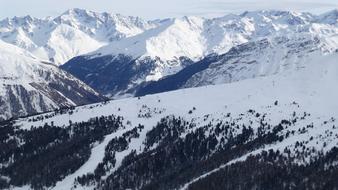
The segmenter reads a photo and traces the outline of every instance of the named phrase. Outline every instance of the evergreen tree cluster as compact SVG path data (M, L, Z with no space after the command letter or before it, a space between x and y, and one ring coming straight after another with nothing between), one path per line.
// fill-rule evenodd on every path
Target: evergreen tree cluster
M230 114L226 114L228 120L213 122L201 127L192 121L189 122L180 117L170 116L161 119L159 123L151 130L147 132L143 152L138 153L134 150L124 158L120 167L105 179L96 184L96 189L143 189L147 190L158 189L178 189L184 184L235 159L272 144L278 143L292 135L299 135L312 128L312 124L298 129L294 129L298 122L305 119L310 114L294 114L291 118L282 120L276 125L271 125L265 115L252 110L245 114L241 114L236 118L232 118ZM215 180L211 177L204 180L204 178L192 184L189 188L194 189L275 189L295 189L295 187L309 187L323 189L331 189L327 187L337 187L334 183L335 167L333 163L337 162L336 148L327 154L313 148L304 148L307 142L299 141L292 147L286 148L282 151L264 151L256 156L249 156L246 161L233 164L215 173ZM301 182L305 183L308 174L315 176L314 172L316 167L321 167L324 175L330 179L329 185L324 185L319 181L302 186ZM293 170L298 177L291 181L285 178L285 184L280 180L272 180L281 175L287 176L290 172L289 167L299 168ZM249 120L248 124L243 124L242 120L249 115L256 119L260 125L254 129L250 126L253 122ZM310 158L310 163L303 166L294 163ZM230 175L236 171L236 179L229 177L229 180L223 179ZM312 168L309 173L302 173L306 167ZM240 180L244 172L247 178ZM327 131L327 136L334 135ZM227 182L218 182L217 180L222 180ZM325 173L328 167L330 172ZM240 167L243 162L244 167ZM230 168L236 166L236 169Z
M259 130L262 134L258 137L257 133L249 126L239 125L234 122L220 122L215 125L209 124L195 129L196 125L192 122L188 122L179 117L169 116L164 118L151 130L147 132L146 136L144 152L138 154L131 152L123 161L121 166L111 175L105 180L98 184L97 189L174 189L187 182L192 178L198 176L250 151L254 150L263 146L267 143L272 143L277 141L281 141L283 137L277 134L283 129L284 120L278 125L273 127L269 125L262 125Z
M113 138L108 144L105 149L105 154L102 162L98 164L98 165L95 170L94 173L89 173L82 176L76 178L75 184L79 184L83 186L87 186L96 184L100 182L101 178L102 177L106 175L109 171L115 167L116 161L115 155L117 152L121 152L127 149L131 140L135 138L139 138L139 132L141 132L144 128L144 126L139 124L138 126L133 128L134 129L129 130L122 134L122 136ZM128 161L128 156L122 161L126 162L127 159ZM136 153L133 150L132 153Z

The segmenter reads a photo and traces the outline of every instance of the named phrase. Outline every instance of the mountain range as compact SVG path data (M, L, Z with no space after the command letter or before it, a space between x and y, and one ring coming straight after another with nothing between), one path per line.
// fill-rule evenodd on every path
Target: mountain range
M5 42L13 44L30 52L38 58L52 62L56 65L60 65L77 55L88 53L97 49L110 42L135 35L141 33L146 30L156 26L156 23L147 22L137 17L126 17L118 14L98 13L88 11L80 9L71 9L56 18L43 18L45 19L34 18L30 16L9 18L0 21L0 38Z
M233 56L235 60L244 55L233 55L237 49L253 46L258 49L251 48L245 52L254 54L262 48L261 54L270 53L270 57L262 58L263 54L259 58L264 60L256 60L257 56L251 59L259 64L263 61L286 62L295 49L312 39L318 42L309 50L316 49L324 54L328 54L335 51L338 47L337 28L337 11L333 11L317 16L307 13L301 13L282 11L257 11L255 12L246 12L240 15L229 15L219 18L208 19L195 17L186 17L178 19L168 19L160 22L159 26L132 37L126 38L102 47L95 51L72 59L60 67L73 74L101 93L113 98L133 96L137 93L139 87L145 83L162 79L175 74L188 66L197 67L192 63L201 62L213 56ZM264 47L266 51L271 48L278 52L279 48L284 48L280 55L274 55L274 51L264 52ZM263 46L267 43L259 43L264 40L269 43L269 47ZM218 73L209 77L216 78L221 77Z
M295 49L291 38L295 38L295 43L301 44L300 40L304 39L304 44L308 38L316 39L321 43L313 46L325 54L335 51L338 47L337 30L338 11L334 10L320 15L316 15L309 13L286 11L257 11L245 12L238 15L232 14L217 18L188 17L146 21L140 18L124 16L118 14L100 13L79 9L72 9L55 18L36 19L29 16L23 17L17 17L0 21L0 38L6 42L27 50L39 59L54 63L86 83L98 92L111 98L117 98L135 96L139 88L148 83L162 79L175 74L188 66L195 67L193 63L202 62L211 56L229 54L229 50L233 50L240 45L258 43L262 40L271 41L270 47L277 49L276 45L283 43L289 47ZM283 53L287 60L288 51ZM273 59L285 59L280 56ZM281 42L283 37L287 42ZM259 62L261 60L251 60Z

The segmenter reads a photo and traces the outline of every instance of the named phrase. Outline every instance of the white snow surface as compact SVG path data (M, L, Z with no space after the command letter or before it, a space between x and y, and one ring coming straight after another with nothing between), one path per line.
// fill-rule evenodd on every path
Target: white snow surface
M338 145L338 139L326 135L325 131L330 130L337 135L338 130L333 130L332 125L337 125L338 103L336 99L338 91L335 87L338 81L338 53L333 53L332 55L320 56L313 55L309 57L303 66L296 70L286 70L275 75L253 78L233 83L180 90L136 98L123 99L102 103L77 107L72 115L67 114L57 115L42 121L31 122L28 118L17 120L16 125L29 130L31 126L41 126L45 123L54 122L54 125L67 126L69 121L77 122L84 121L97 116L114 114L122 116L131 123L126 129L142 124L145 128L138 139L133 139L128 149L116 154L117 164L113 170L117 169L125 155L134 149L138 152L144 148L143 141L147 132L162 118L169 115L181 116L188 121L193 121L200 126L219 120L226 120L224 115L229 112L233 115L239 115L252 109L260 113L267 113L266 118L273 125L277 125L282 119L290 118L294 111L298 113L306 112L312 114L306 119L300 122L295 127L295 131L309 124L313 124L315 128L309 129L308 133L291 136L278 143L269 145L250 154L258 154L265 149L282 150L286 147L292 147L296 141L309 140L311 135L316 140L320 140L318 145L312 140L306 146L313 147L317 150L325 152ZM54 189L70 189L76 176L91 172L102 159L102 152L109 139L121 135L123 131L118 131L106 136L103 142L93 147L90 159L78 170L58 183ZM164 112L153 112L150 118L137 117L144 104L151 110L161 110ZM206 114L210 114L210 120L202 120ZM229 163L245 160L245 156ZM197 108L192 114L188 113L193 107ZM78 187L78 189L92 189L93 187ZM251 126L255 128L259 124L254 122ZM248 124L249 120L244 119L242 122ZM299 163L304 163L308 160L300 160ZM278 105L273 104L278 99ZM325 141L327 146L322 146Z

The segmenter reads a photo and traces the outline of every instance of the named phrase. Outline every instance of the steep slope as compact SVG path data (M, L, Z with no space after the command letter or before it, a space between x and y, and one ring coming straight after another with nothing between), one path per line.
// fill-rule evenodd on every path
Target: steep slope
M269 48L258 42L262 40L277 41L273 43L285 43L284 46L270 45L276 52L280 48L285 51L284 55L293 54L296 56L297 52L285 52L291 49L296 50L293 46L302 45L300 41L304 38L304 43L306 43L306 38L317 38L329 48L322 51L320 46L312 48L316 48L324 53L331 52L338 48L337 33L337 26L328 21L334 20L334 11L318 16L307 13L302 13L283 11L256 11L254 12L248 12L238 15L229 15L219 18L209 19L194 17L186 17L174 19L169 19L159 22L159 26L132 37L123 39L103 47L91 53L73 59L66 63L63 68L76 76L100 92L111 96L115 98L127 96L134 96L140 86L144 82L156 81L177 73L188 66L190 70L199 66L193 66L192 62L204 62L203 58L226 54L235 47L239 47L243 44L251 43L263 47L256 47L258 52L260 48L264 51L269 51ZM109 81L116 81L122 76L126 76L124 82L120 83L116 82L102 82L101 76L109 77ZM276 55L272 61L277 63L283 61L284 57ZM117 61L122 57L128 57L128 64L123 64L125 60ZM118 71L110 68L114 66L119 65ZM273 52L263 52L259 54L273 54ZM252 57L252 61L264 62L262 60L255 60ZM131 74L135 71L143 74ZM245 55L238 53L238 56L245 56ZM289 42L283 42L283 38ZM244 76L241 78L247 78L250 76ZM96 68L92 67L95 62ZM183 83L186 81L179 81L177 82ZM257 72L255 76L260 75ZM254 56L254 52L250 52Z
M92 89L69 74L52 65L51 63L45 62L38 59L26 51L4 42L0 40L0 120L7 119L11 117L23 116L29 114L34 114L40 112L50 111L56 108L68 106L74 106L102 101L103 99L99 94Z
M319 37L302 35L303 36L295 36L290 38L280 37L271 40L267 39L252 43L249 43L235 48L226 55L224 59L219 60L209 65L209 67L201 72L195 74L185 83L183 87L190 87L217 84L228 83L245 79L271 75L292 70L297 70L306 66L309 58L317 56L324 56L322 54L334 52L338 47L338 43L333 46L329 44L323 43Z
M338 186L336 182L337 166L338 125L336 116L338 105L336 99L338 92L334 87L338 81L337 52L331 55L308 58L304 67L275 74L226 84L187 89L136 98L119 100L67 109L4 123L0 126L2 136L1 146L6 150L0 156L2 166L0 170L2 187L20 187L24 189L131 189L204 189L209 187L213 189L250 189L254 188L265 189L333 189ZM33 138L40 135L47 138Z
M297 35L287 36L276 36L246 43L236 46L223 55L211 55L200 61L187 67L176 74L167 77L158 81L143 84L136 92L136 96L141 96L146 94L150 94L185 88L234 82L242 80L276 74L286 72L292 70L297 70L305 66L311 57L323 56L337 51L338 47L338 39L336 35L322 37L314 34L305 34Z
M337 25L338 21L338 9L334 9L336 10L333 10L327 13L325 13L319 16L318 20L320 21L318 22L325 23L331 25Z
M64 64L67 61L75 56L91 52L110 42L116 41L120 39L142 33L143 31L156 26L156 23L148 22L136 17L128 17L120 15L116 15L105 13L97 13L80 9L72 9L67 11L58 17L54 18L39 19L28 16L24 17L15 17L11 19L7 19L0 21L0 39L6 42L27 50L40 59L48 60L58 65Z

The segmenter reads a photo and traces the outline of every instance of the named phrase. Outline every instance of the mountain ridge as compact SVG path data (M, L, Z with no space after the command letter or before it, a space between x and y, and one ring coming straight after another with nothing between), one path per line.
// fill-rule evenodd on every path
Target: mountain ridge
M6 119L49 111L62 107L69 107L106 100L104 98L91 88L68 73L60 69L51 63L40 60L28 52L15 46L6 43L0 40L0 100L1 104L0 109L0 119L2 120Z
M41 19L31 17L31 16L8 18L0 21L0 29L1 33L0 38L8 43L16 45L29 51L33 54L41 59L49 60L57 65L61 65L74 56L91 52L104 45L109 42L137 34L148 28L154 27L155 23L147 22L138 17L126 17L118 14L98 13L81 9L70 9L58 17ZM69 50L62 50L59 44L58 44L50 38L55 38L58 40L64 40L70 43L74 45L62 44L68 46ZM61 26L67 26L71 32L70 35L65 32L55 30ZM79 34L84 41L80 43L76 43ZM87 49L82 47L82 43L88 43ZM62 54L60 56L60 50Z
M172 59L173 56L186 56L191 59L196 58L213 53L224 53L232 46L240 43L247 42L248 38L253 29L258 31L257 35L265 35L270 32L281 30L285 27L285 24L292 25L304 24L313 22L326 23L330 25L337 24L337 19L336 10L331 11L320 15L315 15L310 13L306 13L287 11L255 11L247 12L237 15L232 14L221 17L214 18L192 17L194 16L148 21L144 20L139 17L124 16L119 14L101 13L74 8L69 10L54 18L49 17L44 19L34 18L30 16L9 18L4 19L0 21L1 39L9 43L16 45L29 51L39 58L51 61L58 65L62 65L67 61L75 56L92 52L112 42L116 42L142 33L150 29L154 29L171 20L179 24L180 23L186 24L185 29L195 22L196 28L207 27L206 31L204 35L221 35L223 29L227 34L224 39L220 36L214 40L212 39L206 44L199 45L200 47L198 53L191 54L189 49L185 48L186 54L180 54L180 49L165 59ZM49 42L49 38L59 35L65 35L62 31L49 37L49 33L53 32L58 25L66 25L72 28L74 34L83 33L84 37L89 39L84 41L92 45L90 49L81 49L80 44L75 42L73 46L68 46L72 49L63 52L64 55L54 55L60 53L54 49L59 48L57 43ZM183 40L194 42L203 43L203 39L198 39L200 34L196 33L196 37L186 40L189 35L184 35ZM226 28L227 25L236 30L243 30L240 28L247 28L244 30L231 33L232 28ZM74 38L68 38L64 36L60 40L67 40L71 42ZM255 25L251 21L259 23L263 23L263 25ZM269 25L268 21L277 22L273 25ZM157 52L153 55L161 57ZM162 59L168 55L163 54ZM205 21L205 25L200 23ZM208 25L212 26L208 30Z

